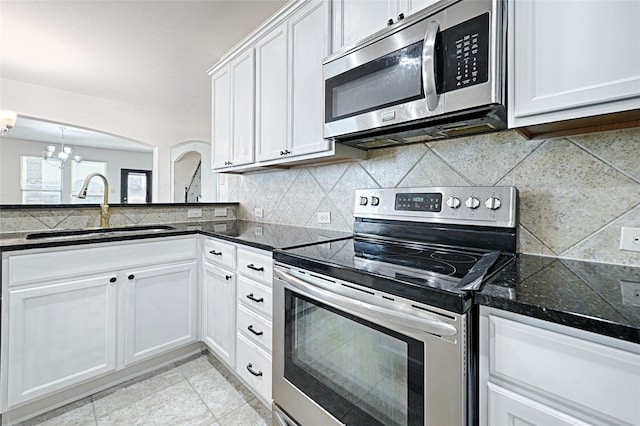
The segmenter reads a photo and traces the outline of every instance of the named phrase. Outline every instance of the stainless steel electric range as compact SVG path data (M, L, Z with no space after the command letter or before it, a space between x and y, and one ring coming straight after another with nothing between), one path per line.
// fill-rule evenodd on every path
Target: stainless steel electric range
M273 376L274 422L284 425L474 425L477 419L475 310L473 306L473 291L480 289L485 279L515 258L518 192L515 187L430 187L357 190L355 196L353 238L279 251L274 253Z

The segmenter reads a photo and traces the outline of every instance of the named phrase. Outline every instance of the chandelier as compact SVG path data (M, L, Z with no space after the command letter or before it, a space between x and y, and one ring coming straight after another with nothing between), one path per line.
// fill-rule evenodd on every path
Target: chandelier
M52 163L58 163L58 168L64 168L65 162L71 157L76 163L80 163L82 161L82 157L78 155L72 156L73 152L73 148L64 145L64 133L66 127L60 126L61 134L61 146L60 151L56 153L56 147L53 145L47 145L46 150L42 152L42 157L48 161Z

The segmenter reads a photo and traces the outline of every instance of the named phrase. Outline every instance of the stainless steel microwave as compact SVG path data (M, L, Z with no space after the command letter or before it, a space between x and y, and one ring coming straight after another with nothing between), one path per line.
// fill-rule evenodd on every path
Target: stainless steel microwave
M506 0L443 0L420 12L400 21L369 37L326 58L323 62L324 84L324 136L361 149L365 149L467 135L497 130L506 128L505 87L505 38Z

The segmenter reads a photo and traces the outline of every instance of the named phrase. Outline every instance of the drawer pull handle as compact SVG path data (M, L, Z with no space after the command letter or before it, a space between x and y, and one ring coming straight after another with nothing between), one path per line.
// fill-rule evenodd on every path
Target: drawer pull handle
M115 283L117 280L117 278L115 277L113 277L109 279L110 283Z
M226 275L225 278L227 280L229 280L233 277L230 275Z
M222 254L222 252L216 252L215 250L211 250L209 253L216 256L221 256Z
M257 336L263 335L263 332L261 331L256 331L253 327L253 325L249 325L247 328L248 330Z
M259 272L264 271L264 267L257 267L253 264L249 264L248 266L247 264L247 268L254 270Z
M251 300L257 303L260 303L264 301L264 298L260 297L262 298L257 299L255 298L253 293L251 293L246 296L246 297Z
M259 377L263 375L264 374L260 371L256 372L252 367L253 367L251 363L249 363L246 367L249 372L253 375L257 377Z
M128 279L131 280L132 280L136 277L132 274L130 274L129 276L128 274Z

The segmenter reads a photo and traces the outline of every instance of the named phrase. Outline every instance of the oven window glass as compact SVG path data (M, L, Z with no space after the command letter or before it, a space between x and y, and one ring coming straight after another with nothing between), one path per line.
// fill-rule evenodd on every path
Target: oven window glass
M299 295L287 289L285 293L286 312L285 327L285 378L339 420L348 425L422 425L424 421L424 373L423 366L424 352L423 343L419 341Z
M424 98L422 83L422 41L420 41L329 79L326 82L325 93L330 99L326 104L325 118L327 122L345 118L386 107Z

